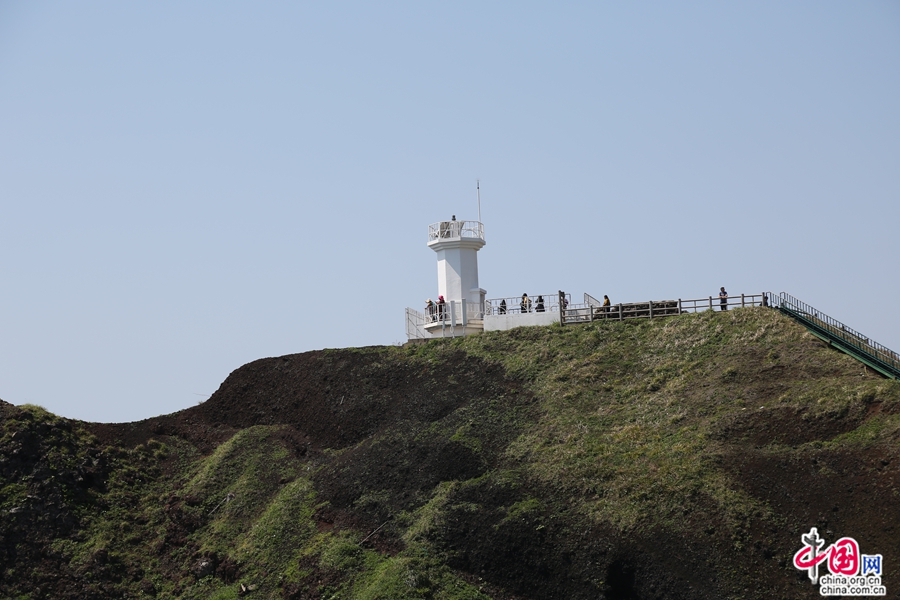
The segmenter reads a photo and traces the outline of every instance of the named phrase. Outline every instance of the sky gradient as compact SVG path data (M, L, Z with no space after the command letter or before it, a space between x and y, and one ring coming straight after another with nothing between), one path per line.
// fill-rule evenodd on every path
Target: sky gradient
M480 178L486 245L479 253L480 283L490 298L564 291L624 301L706 297L724 285L731 294L786 291L896 351L900 349L898 257L900 250L900 5L896 2L462 3L0 2L0 200L3 250L0 262L0 398L15 404L34 403L66 417L108 422L137 420L182 409L208 398L231 371L254 359L324 348L405 342L404 310L437 295L436 256L426 245L427 225L441 219L476 219L475 180Z

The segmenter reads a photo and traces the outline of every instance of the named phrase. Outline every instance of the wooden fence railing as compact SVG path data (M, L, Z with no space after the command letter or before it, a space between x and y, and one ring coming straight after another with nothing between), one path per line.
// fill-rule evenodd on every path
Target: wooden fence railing
M728 297L723 299L711 296L699 299L655 300L642 302L614 304L608 307L598 306L595 299L586 297L586 303L564 306L560 302L560 321L562 325L611 319L618 320L637 318L651 318L671 316L708 310L726 310L736 307L767 306L768 302L765 292L760 294L743 294Z
M662 317L712 310L726 311L732 308L761 306L775 308L804 325L809 331L834 347L848 354L889 378L900 379L900 354L874 341L814 308L783 292L777 295L769 292L734 295L723 298L710 296L705 298L668 300L616 304L605 308L592 297L586 294L584 304L566 306L560 302L560 323L564 325L611 319L616 320Z

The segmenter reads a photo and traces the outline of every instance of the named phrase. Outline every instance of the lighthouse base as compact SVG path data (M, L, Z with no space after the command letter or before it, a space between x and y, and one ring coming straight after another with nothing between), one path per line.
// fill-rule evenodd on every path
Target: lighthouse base
M441 338L460 337L480 332L484 330L484 324L483 320L469 320L464 326L460 323L452 324L450 320L446 320L427 323L422 328L433 338Z

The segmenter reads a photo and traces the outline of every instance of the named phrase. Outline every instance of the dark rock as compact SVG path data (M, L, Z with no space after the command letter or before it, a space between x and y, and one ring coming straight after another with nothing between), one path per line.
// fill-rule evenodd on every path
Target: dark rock
M197 561L197 562L192 570L193 573L199 580L212 575L215 573L215 566L212 560L208 558L203 558Z

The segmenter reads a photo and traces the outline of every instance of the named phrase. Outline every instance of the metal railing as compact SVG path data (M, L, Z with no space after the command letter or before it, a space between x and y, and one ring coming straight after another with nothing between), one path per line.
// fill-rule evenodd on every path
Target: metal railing
M450 221L443 221L429 225L428 230L428 242L445 239L447 240L468 238L484 240L484 230L483 225L480 221L466 220L462 220L458 221L454 219Z
M463 315L463 303L459 301L452 301L441 304L435 303L422 312L411 308L406 308L406 333L408 339L429 339L437 337L454 336L482 329L484 312L480 303L465 303L465 315Z
M432 337L425 329L426 319L426 315L411 308L406 308L406 334L408 339L419 339Z
M588 293L584 293L584 304L591 306L602 307L603 302L595 298Z
M486 300L485 314L490 315L517 314L549 312L559 312L559 297L557 293L551 294L540 294L536 296L528 296L528 302L525 302L521 296L491 299ZM566 301L567 305L571 303L571 295L566 293Z
M766 302L799 321L815 334L829 342L834 344L844 351L886 375L893 378L900 378L900 354L872 340L842 323L782 291L778 296L768 292ZM864 359L875 360L874 364Z
M453 305L451 309L451 302L439 303L434 303L430 306L426 306L424 314L425 324L443 321L450 321L454 316L458 322L462 322L462 310L463 306L461 302L452 301ZM479 303L465 302L466 321L483 319L484 314L484 310Z

